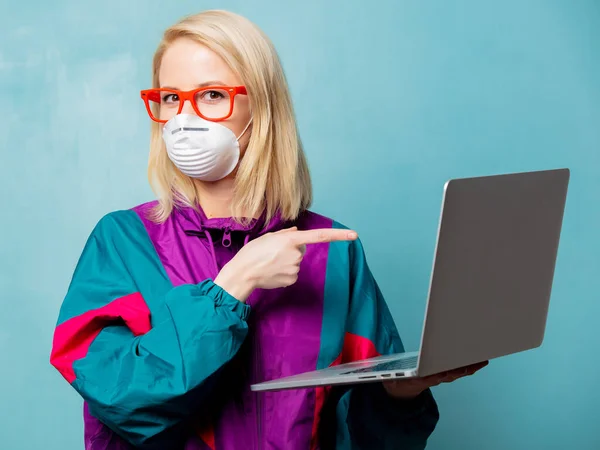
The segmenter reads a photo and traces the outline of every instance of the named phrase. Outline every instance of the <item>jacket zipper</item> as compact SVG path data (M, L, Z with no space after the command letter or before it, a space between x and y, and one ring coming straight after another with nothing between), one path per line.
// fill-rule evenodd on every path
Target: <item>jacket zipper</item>
M222 240L222 246L226 248L228 248L230 247L232 243L231 236L231 231L229 227L225 227Z
M255 414L257 419L255 432L256 436L255 444L254 448L257 450L262 450L262 417L263 413L262 406L262 400L260 396L260 392L251 393L250 396L254 395L254 404ZM260 353L257 336L256 329L255 329L252 335L253 343L253 350L256 349L254 356L254 366L252 383L256 383L260 381L259 377L260 373L259 369ZM221 243L225 248L229 248L232 243L230 227L225 227ZM190 230L185 233L190 236L196 236L199 238L203 235L200 231ZM214 255L215 249L212 249L215 262L215 271L213 279L217 277L220 270L216 262L216 255Z
M263 412L262 403L261 392L255 392L256 421L257 443L257 450L262 450L263 446L262 431L262 420ZM254 341L253 346L255 350L254 375L254 382L256 383L260 382L259 376L260 372L259 370L260 356L260 345L256 345L258 341L256 331L253 336Z

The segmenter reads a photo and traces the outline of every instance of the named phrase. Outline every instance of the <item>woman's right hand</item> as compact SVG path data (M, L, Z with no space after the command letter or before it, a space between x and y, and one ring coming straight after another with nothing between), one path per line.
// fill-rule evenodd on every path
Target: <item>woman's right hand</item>
M358 236L355 232L341 229L320 229L301 231L295 227L272 233L268 233L252 241L242 248L234 258L222 268L214 282L240 301L245 302L255 288L272 289L290 286L297 281L301 263L306 249L306 245L339 241L347 241L356 240Z

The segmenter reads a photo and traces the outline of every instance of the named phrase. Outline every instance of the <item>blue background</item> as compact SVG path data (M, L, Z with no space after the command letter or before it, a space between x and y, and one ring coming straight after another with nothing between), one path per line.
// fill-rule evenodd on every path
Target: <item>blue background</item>
M600 2L592 0L416 1L220 1L57 1L3 2L0 8L0 132L2 212L0 248L0 447L9 450L67 450L83 448L80 399L48 363L53 329L62 298L87 235L103 213L152 199L146 176L149 123L138 90L149 86L151 57L163 29L183 15L217 7L244 14L261 26L277 45L288 76L316 187L316 210L358 229L366 245L370 263L389 301L408 349L418 348L443 185L447 178L569 166L572 176L545 343L537 350L497 360L478 376L436 389L442 418L428 448L440 450L600 449L598 418L600 368L598 326L600 295Z

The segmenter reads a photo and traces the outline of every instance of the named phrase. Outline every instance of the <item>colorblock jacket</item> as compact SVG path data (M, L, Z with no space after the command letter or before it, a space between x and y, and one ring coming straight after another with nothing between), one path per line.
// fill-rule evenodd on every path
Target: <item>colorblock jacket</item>
M287 288L255 291L244 305L211 281L243 245L263 234L294 225L302 230L337 227L341 224L307 211L291 224L276 218L267 223L259 219L244 227L230 219L208 219L201 211L184 207L176 208L166 222L157 224L147 218L153 202L128 210L110 213L100 220L86 243L60 311L50 361L84 399L85 449L90 450L158 449L207 450L336 450L423 449L437 422L439 410L429 390L410 402L393 400L379 383L340 388L314 388L265 393L250 392L251 384L404 349L383 297L368 267L360 241L308 245L297 283Z

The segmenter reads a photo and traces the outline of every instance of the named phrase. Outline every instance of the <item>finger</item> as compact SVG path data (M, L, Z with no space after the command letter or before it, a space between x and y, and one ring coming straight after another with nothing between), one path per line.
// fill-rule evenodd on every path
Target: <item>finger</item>
M452 382L464 377L467 376L467 373L463 372L458 372L460 373L455 373L451 374L449 378L449 382Z
M450 373L455 380L461 378L472 375L480 370L489 363L485 362L484 363L480 363L453 370Z
M488 365L488 361L484 362L483 362L470 365L461 367L456 369L454 369L450 372L463 373L469 373L469 372L481 370L483 368Z
M487 366L489 363L489 361L483 361L485 362L476 363L465 367L470 369L473 368L478 370L480 369Z
M456 369L449 372L449 376L450 375L455 379L463 377L468 375L471 369L468 367L464 367L462 368Z
M420 379L426 383L432 383L439 382L445 375L445 373L440 373L432 375L430 375L422 378Z
M272 234L282 234L291 232L296 231L298 230L297 226L293 226L295 227L292 227L280 230Z
M357 233L352 231L340 229L314 229L316 230L296 231L293 235L293 240L296 245L303 245L339 241L352 241L357 239Z
M444 378L443 377L442 383L449 383L455 381L456 377L454 376L452 372L448 372Z
M474 374L478 372L482 368L470 368L472 369L467 369L466 377Z
M485 367L490 363L486 361L486 362L479 363L468 366L464 368L466 372L466 375L472 375Z
M444 372L443 373L432 375L422 378L422 382L429 387L432 387L437 386L442 383L443 383L447 374L448 373Z

